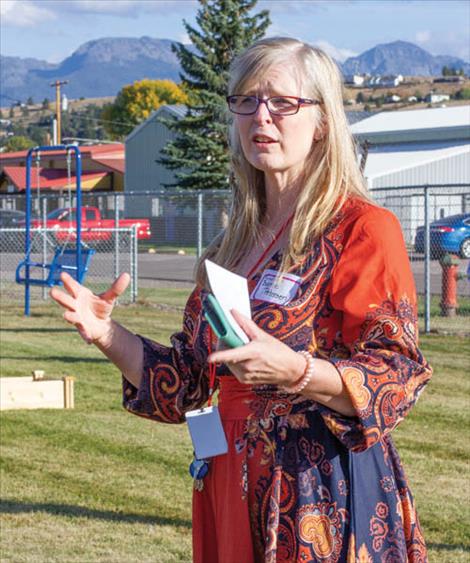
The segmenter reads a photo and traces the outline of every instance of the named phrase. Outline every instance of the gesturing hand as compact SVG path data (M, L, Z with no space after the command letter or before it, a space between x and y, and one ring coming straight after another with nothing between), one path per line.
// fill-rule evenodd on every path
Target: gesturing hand
M282 386L290 386L300 379L306 369L306 362L305 358L277 339L268 334L257 326L252 320L232 309L234 318L250 339L249 344L236 348L216 351L208 357L208 361L225 363L240 382L253 385L268 384L274 384Z
M101 339L109 332L111 323L111 314L116 300L126 289L130 281L130 276L126 273L121 274L114 282L109 289L98 296L66 273L62 273L60 277L63 283L67 293L54 286L50 293L52 298L65 309L63 316L67 322L74 325L83 339L88 343L92 343Z

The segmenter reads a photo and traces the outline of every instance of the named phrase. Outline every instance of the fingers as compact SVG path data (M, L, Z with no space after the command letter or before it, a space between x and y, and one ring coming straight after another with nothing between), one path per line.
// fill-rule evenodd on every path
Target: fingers
M267 334L262 330L249 318L237 311L235 308L230 311L232 313L233 317L249 338L251 340L252 340L261 338Z
M77 297L78 294L82 286L71 276L63 271L60 275L60 278L65 288L73 297Z
M113 283L109 289L102 293L100 297L109 302L113 301L123 293L127 288L130 282L130 275L126 272L118 277Z
M63 307L71 311L76 311L76 303L75 298L68 294L62 291L56 287L51 289L49 294L53 300Z
M210 363L239 363L253 358L254 352L250 344L248 344L240 347L223 350L219 350L212 353L208 356L207 361Z

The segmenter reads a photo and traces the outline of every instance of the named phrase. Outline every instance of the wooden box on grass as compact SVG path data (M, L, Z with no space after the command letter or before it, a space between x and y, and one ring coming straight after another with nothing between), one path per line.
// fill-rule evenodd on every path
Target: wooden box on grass
M33 377L4 377L0 378L0 410L21 409L56 408L74 408L74 382L75 378L71 376L66 376L60 379L43 379L43 375L37 375L42 372L33 372Z

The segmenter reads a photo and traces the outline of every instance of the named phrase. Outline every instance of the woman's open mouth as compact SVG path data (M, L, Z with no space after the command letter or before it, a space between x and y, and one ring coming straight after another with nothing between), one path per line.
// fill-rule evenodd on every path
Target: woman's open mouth
M259 145L263 145L274 144L278 142L268 136L262 135L255 135L252 140L255 144Z

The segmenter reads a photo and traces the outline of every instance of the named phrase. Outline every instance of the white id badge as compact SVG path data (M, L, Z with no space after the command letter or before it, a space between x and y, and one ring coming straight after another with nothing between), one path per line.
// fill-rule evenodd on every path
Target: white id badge
M219 412L217 405L187 412L185 415L193 445L196 459L204 459L224 454L228 452L228 447Z
M302 279L301 277L288 273L280 273L271 269L267 269L263 273L258 283L252 293L251 298L280 305L284 305L290 302L296 295L300 286Z

